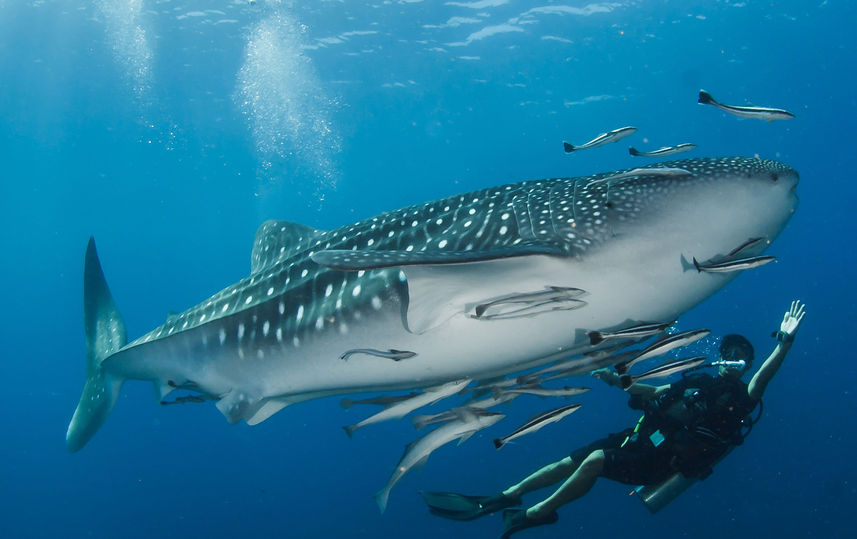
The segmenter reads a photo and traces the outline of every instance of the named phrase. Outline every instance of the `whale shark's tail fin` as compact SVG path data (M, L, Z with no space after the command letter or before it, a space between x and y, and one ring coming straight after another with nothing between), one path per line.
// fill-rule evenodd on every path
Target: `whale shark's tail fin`
M82 448L101 426L113 408L123 380L104 373L101 365L103 360L119 350L126 342L126 334L124 322L114 302L102 270L96 250L94 239L90 238L86 253L84 275L84 320L86 344L87 377L81 398L68 428L66 439L67 449L72 453Z

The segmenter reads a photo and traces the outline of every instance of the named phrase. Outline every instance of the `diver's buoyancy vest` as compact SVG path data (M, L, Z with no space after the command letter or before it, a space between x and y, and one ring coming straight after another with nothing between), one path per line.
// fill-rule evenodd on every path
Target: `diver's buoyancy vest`
M695 429L699 427L706 429L727 443L737 445L742 440L741 431L745 420L759 403L748 395L746 384L737 378L720 376L714 377L707 374L693 374L671 385L670 389L657 397L643 402L643 409L646 414L642 427L648 427L653 430L659 429L667 433L683 429Z
M688 476L705 477L710 471L710 465L730 448L743 442L742 428L758 402L748 396L746 384L736 378L696 374L685 377L659 396L636 403L646 412L639 425L639 440L649 439L655 433L667 443L663 446L676 454L675 466Z

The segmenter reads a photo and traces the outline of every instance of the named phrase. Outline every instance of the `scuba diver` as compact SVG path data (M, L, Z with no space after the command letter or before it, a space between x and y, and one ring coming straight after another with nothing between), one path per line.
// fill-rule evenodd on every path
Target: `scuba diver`
M471 520L503 509L504 539L521 530L557 522L557 508L586 494L600 477L635 486L639 489L653 489L658 506L646 504L654 512L667 503L698 479L707 477L716 463L743 440L754 422L749 415L759 406L766 387L781 366L805 314L804 305L795 299L785 315L776 336L778 344L747 385L740 378L750 370L754 357L753 347L747 339L739 335L725 335L720 346L720 359L704 366L718 366L717 376L697 372L685 376L678 382L660 386L633 384L627 391L632 395L628 405L644 412L636 426L592 443L575 451L569 456L543 467L513 486L491 496L470 496L446 492L421 492L432 514L454 520ZM509 509L520 505L523 494L561 482L561 486L545 499L526 509ZM595 371L591 374L612 386L619 386L619 377L609 368Z

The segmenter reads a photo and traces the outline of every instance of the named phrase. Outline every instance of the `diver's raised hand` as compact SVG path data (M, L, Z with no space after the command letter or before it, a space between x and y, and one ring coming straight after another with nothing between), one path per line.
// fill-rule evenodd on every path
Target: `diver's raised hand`
M790 308L785 314L779 330L776 335L779 341L785 344L791 344L800 325L805 314L805 305L798 300L794 300L791 304Z

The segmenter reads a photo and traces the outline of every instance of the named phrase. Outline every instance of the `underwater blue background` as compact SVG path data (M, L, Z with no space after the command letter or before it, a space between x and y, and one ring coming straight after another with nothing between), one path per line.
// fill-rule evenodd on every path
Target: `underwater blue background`
M0 0L0 180L3 412L0 416L0 537L498 537L500 515L465 524L430 517L417 491L434 489L491 494L579 446L636 422L623 393L588 378L581 412L496 452L490 441L537 412L566 403L524 396L506 411L510 417L462 445L443 447L393 489L387 513L379 515L372 495L385 484L405 445L418 436L407 419L362 429L349 441L340 428L370 413L331 398L290 406L259 426L229 426L212 404L159 407L148 383L128 382L106 425L80 453L67 454L63 436L83 385L82 274L85 241L95 235L105 272L132 339L247 274L254 230L265 218L285 219L327 229L398 207L492 185L541 177L582 175L654 162L627 155L629 144L643 150L690 141L699 145L693 156L754 155L782 160L801 172L800 209L771 249L778 262L744 274L681 319L679 327L744 333L763 358L774 345L770 336L792 298L805 300L808 314L787 361L765 394L764 416L744 445L662 512L653 517L625 486L601 480L587 497L561 509L559 523L525 532L519 537L855 537L857 368L853 350L855 298L855 153L857 9L852 1L819 1L421 1L226 2L149 0ZM797 114L787 123L743 120L695 103L700 87L726 103L777 106ZM562 153L562 140L580 143L623 124L640 131L620 143L572 155Z

